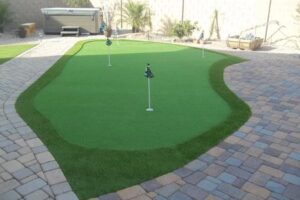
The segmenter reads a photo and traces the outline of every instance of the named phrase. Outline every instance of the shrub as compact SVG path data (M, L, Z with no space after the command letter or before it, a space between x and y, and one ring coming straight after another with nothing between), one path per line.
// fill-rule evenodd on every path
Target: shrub
M183 25L184 24L178 23L176 24L175 24L174 28L174 32L177 37L181 39L182 38L185 36L185 33Z
M161 31L163 35L168 36L173 36L175 35L174 30L175 26L177 23L177 22L168 17L166 17L166 18L162 20L162 25L160 30L158 31Z
M185 36L190 36L197 27L197 23L192 24L191 21L187 20L176 24L174 27L174 32L177 37L181 39L182 38Z

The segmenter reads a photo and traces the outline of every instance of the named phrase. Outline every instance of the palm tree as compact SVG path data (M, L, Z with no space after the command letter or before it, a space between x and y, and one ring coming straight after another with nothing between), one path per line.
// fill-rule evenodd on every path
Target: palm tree
M123 20L127 23L132 26L132 32L138 32L146 26L149 26L151 29L151 14L150 10L146 4L141 2L134 2L131 0L130 0L126 3L125 3L123 11Z

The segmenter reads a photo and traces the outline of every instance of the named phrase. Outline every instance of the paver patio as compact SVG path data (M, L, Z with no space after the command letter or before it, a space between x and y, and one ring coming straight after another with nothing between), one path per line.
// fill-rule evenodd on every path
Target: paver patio
M141 200L154 199L158 200L223 199L299 199L300 193L300 56L296 54L282 54L235 51L231 53L250 59L249 61L228 67L225 72L225 80L227 84L234 92L251 106L253 116L240 129L217 146L182 168L170 173L138 185L113 193L95 198L102 200L111 200L122 199ZM34 82L42 74L68 49L79 39L75 38L58 38L56 39L46 40L40 45L26 53L0 66L0 199L77 199L66 180L59 166L43 144L17 114L14 107L17 96Z

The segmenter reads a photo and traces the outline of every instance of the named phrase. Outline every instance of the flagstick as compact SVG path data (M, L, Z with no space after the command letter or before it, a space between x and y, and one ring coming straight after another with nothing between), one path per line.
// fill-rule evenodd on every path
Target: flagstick
M204 58L204 41L203 39L202 46L202 58Z
M148 78L148 108L145 110L150 112L153 111L153 108L151 108L151 93L150 82L150 78Z
M119 46L119 38L118 31L116 35L117 37L117 43Z
M112 66L111 63L111 54L110 56L111 53L110 46L108 46L108 66L111 67Z

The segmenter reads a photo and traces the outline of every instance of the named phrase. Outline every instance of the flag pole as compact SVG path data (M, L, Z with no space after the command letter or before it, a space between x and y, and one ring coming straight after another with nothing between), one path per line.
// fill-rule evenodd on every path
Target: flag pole
M151 111L149 112L153 111L153 108L151 108L151 88L150 77L146 78L148 79L148 109L147 107L146 111Z
M145 110L151 112L155 110L152 108L151 107L151 84L150 79L154 77L154 76L150 68L150 64L148 63L146 67L146 69L144 75L148 80L147 79L148 85L148 108Z
M109 61L108 65L109 67L112 66L111 63L111 57L110 53L111 55L110 47L108 47L109 53L108 59Z
M111 67L112 66L111 63L111 54L110 56L111 52L110 46L108 46L108 66Z
M108 53L107 51L108 59L108 66L111 67L112 66L111 63L111 49L112 41L107 37L106 43L107 49Z

